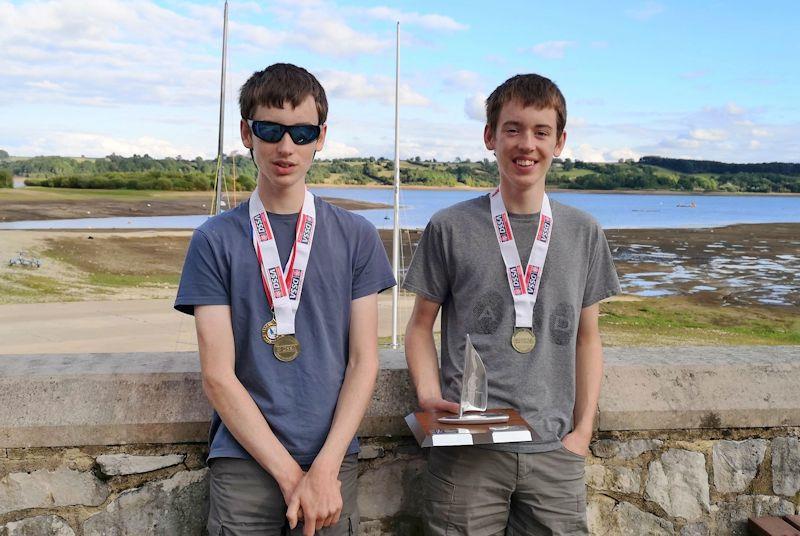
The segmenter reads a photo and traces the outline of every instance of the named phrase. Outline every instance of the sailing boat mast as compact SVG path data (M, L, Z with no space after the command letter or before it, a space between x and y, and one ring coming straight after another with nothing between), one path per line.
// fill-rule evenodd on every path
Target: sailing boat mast
M398 349L398 311L400 271L399 261L400 243L399 206L400 182L399 130L399 30L400 24L398 20L396 31L396 73L395 96L395 142L394 181L394 211L393 248L393 267L395 280L399 283L393 287L392 294L392 349Z
M226 69L227 43L228 13L228 1L226 0L224 6L223 44L222 53L221 79L220 86L220 104L218 144L216 185L213 212L215 215L222 212L222 193L224 177L223 154L224 120Z

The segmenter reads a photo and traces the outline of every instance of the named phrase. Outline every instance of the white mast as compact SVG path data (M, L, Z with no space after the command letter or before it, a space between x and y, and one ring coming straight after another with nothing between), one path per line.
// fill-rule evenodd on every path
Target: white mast
M220 90L220 105L217 166L216 188L213 211L215 215L222 212L221 206L222 200L222 190L224 178L223 167L223 146L225 89L226 73L227 37L228 17L228 1L226 0L224 6L223 45Z
M399 260L400 256L399 198L400 190L400 167L399 144L399 30L400 24L398 20L396 31L396 73L395 96L395 150L394 173L394 217L393 242L393 262L394 276L399 285L393 286L392 301L392 349L398 348L398 311L400 272Z

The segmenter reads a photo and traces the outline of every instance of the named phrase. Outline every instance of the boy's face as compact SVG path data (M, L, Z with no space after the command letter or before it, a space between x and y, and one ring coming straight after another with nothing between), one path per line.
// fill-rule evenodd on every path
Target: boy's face
M327 125L322 125L320 136L316 141L303 145L296 145L287 131L277 143L266 142L253 135L247 122L242 120L240 124L241 135L244 146L253 150L253 157L259 171L258 183L262 185L262 181L281 188L289 187L303 181L312 163L315 152L323 148ZM314 99L310 94L298 106L293 108L290 103L286 103L280 108L258 105L251 119L278 123L286 126L299 125L318 125L318 115Z
M556 128L557 114L554 108L537 109L530 106L526 107L516 100L512 100L501 108L495 132L487 125L484 132L484 139L487 149L495 151L501 182L509 184L519 189L525 189L543 182L554 158L559 156L566 142L566 131L557 136Z

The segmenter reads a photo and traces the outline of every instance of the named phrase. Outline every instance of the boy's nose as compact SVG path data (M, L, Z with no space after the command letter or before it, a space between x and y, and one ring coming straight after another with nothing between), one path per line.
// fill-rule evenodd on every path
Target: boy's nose
M519 149L526 151L531 152L536 149L536 140L535 136L531 133L524 133L518 138L519 142L518 143Z
M281 139L277 143L277 150L281 155L291 154L294 150L294 142L288 132L285 132Z

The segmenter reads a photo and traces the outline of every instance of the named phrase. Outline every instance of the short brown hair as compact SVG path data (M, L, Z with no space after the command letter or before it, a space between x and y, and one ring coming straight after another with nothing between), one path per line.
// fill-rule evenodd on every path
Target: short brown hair
M318 124L324 124L327 118L328 106L325 91L317 79L305 69L288 63L276 63L260 71L255 72L242 86L240 90L239 101L241 117L245 120L251 119L257 107L261 105L270 107L281 108L288 102L294 107L298 106L310 95L314 98L318 115Z
M538 109L552 108L556 111L557 119L557 136L560 137L565 127L567 117L566 102L564 97L557 85L547 78L536 74L520 74L508 79L494 90L486 101L486 109L487 123L493 133L496 129L502 107L507 103L515 100L520 102L524 107L532 106Z

